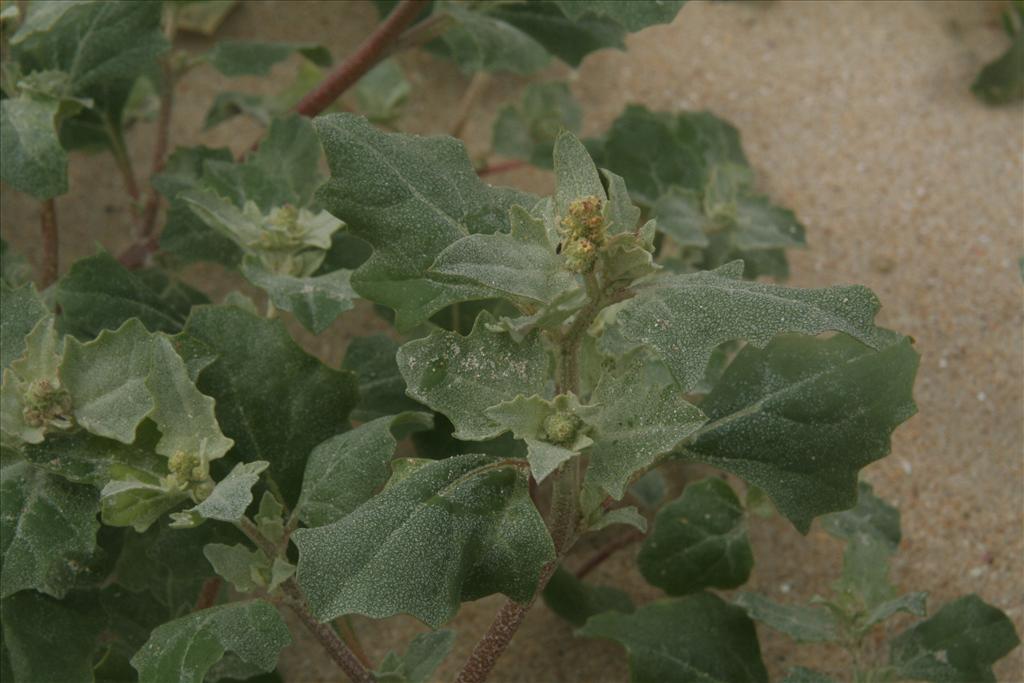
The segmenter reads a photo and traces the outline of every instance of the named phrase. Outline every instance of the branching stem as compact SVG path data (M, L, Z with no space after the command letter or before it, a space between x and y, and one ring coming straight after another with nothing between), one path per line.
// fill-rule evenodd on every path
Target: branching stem
M59 240L58 227L55 204L55 199L52 198L41 202L40 221L42 248L41 282L43 289L57 280L59 269Z
M301 588L294 578L290 578L281 584L281 589L286 597L286 603L321 644L334 661L354 683L375 683L376 679L370 671L339 637L330 625L319 622L309 608L307 600ZM279 547L263 535L255 523L247 517L243 517L237 524L238 528L269 558L277 557L281 551Z
M606 560L620 550L625 548L642 539L644 535L638 531L634 531L618 538L609 543L600 550L576 570L575 575L577 579L582 579Z
M348 58L336 68L315 88L304 96L295 107L295 111L303 116L313 117L323 111L385 56L386 49L397 40L405 29L427 6L422 0L403 0Z

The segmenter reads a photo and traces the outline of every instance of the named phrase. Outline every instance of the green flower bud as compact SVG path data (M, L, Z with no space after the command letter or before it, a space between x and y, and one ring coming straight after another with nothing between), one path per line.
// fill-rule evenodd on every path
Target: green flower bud
M573 443L582 424L582 420L573 413L563 412L556 412L546 417L543 423L543 427L546 439L550 443L558 445L568 445Z
M26 389L23 399L24 403L23 418L26 424L32 427L42 427L51 426L63 429L70 427L72 423L71 418L72 403L70 394L66 389L62 388L57 380L38 379L31 382Z

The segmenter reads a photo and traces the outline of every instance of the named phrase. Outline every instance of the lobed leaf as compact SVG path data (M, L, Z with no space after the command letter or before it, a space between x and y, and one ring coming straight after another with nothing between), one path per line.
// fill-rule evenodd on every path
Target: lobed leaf
M324 67L330 66L332 62L331 54L326 47L312 43L266 42L227 40L220 40L206 56L210 64L224 75L229 77L248 76L268 76L273 66L294 54L299 54L319 66Z
M554 549L544 523L529 497L527 478L516 461L498 461L482 455L464 455L420 464L345 517L327 526L297 530L292 537L299 549L298 579L318 619L325 621L343 614L361 613L376 619L406 612L435 628L452 618L461 602L500 592L521 603L532 597L544 565L554 560Z
M67 167L68 157L60 142L57 131L60 102L52 98L33 97L24 93L15 98L5 98L0 105L0 178L16 189L42 201L68 192Z
M869 328L864 337L879 345L876 351L843 334L826 339L782 335L761 350L749 345L743 349L701 405L710 422L685 440L683 455L723 468L766 491L780 512L804 533L815 516L851 506L856 500L858 469L889 453L891 431L917 411L911 393L918 357L909 340L877 328Z
M761 595L754 593L740 593L737 597L735 603L746 610L750 617L786 634L799 642L832 642L840 639L840 626L834 613L822 605L784 605L776 603Z
M398 351L397 362L411 397L446 415L455 426L455 438L467 440L483 440L497 436L507 429L486 414L486 409L517 395L529 396L543 392L547 383L549 359L538 333L533 333L517 344L509 335L492 331L488 326L494 319L486 311L478 316L471 334L465 337L439 329L426 337L406 343Z
M267 292L270 299L276 307L293 313L303 326L315 334L319 334L328 328L340 314L352 308L356 295L350 284L351 271L337 270L324 275L299 278L270 272L256 259L246 255L241 267L242 273L251 283Z
M27 337L41 320L50 316L49 311L33 285L29 283L13 289L5 283L0 285L0 367L6 369L25 352Z
M4 599L0 608L5 659L14 683L35 683L50 681L73 683L94 681L93 660L97 634L103 624L98 615L32 591L23 591ZM3 679L8 680L6 672Z
M422 409L421 405L406 395L406 385L397 364L396 355L400 345L382 333L354 338L349 344L341 367L358 375L359 403L350 416L355 420L368 421L390 414L394 411L408 411Z
M503 156L523 160L540 167L551 168L555 140L562 129L578 132L582 124L582 111L579 104L574 100L567 84L560 81L528 84L520 102L501 109L493 125L492 146L495 152Z
M211 519L229 522L239 522L253 500L252 488L258 483L260 474L270 465L266 460L237 464L225 478L218 482L209 496L192 508L175 514L171 526L177 528L187 528L196 526L204 520Z
M631 599L626 593L615 588L600 586L594 586L584 582L560 566L552 576L542 593L545 604L560 617L577 627L582 627L590 617L611 611L630 614L635 609Z

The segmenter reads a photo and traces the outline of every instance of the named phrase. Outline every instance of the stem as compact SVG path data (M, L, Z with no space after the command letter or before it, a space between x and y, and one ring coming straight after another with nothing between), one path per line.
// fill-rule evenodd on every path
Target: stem
M122 178L126 191L132 200L131 211L134 219L139 220L139 207L141 196L131 159L126 150L123 136L114 126L108 117L104 116L104 125L111 144L111 152Z
M290 578L281 584L281 588L287 599L287 604L296 614L307 628L319 641L334 661L354 683L375 683L376 679L338 636L331 627L318 621L309 609L307 600L301 588L294 578ZM262 534L254 522L247 517L243 517L236 525L269 559L279 556L280 549Z
M477 175L481 177L493 174L501 173L517 169L527 165L525 161L519 160L510 160L510 161L495 163L497 164L487 165L481 168L477 169Z
M579 568L575 572L576 578L582 579L615 553L620 550L627 547L643 538L643 534L636 530L635 532L625 535L611 542L600 550Z
M211 607L215 602L222 585L222 580L218 575L207 579L203 584L196 602L193 611L199 611Z
M338 633L344 642L364 667L368 669L372 669L373 665L361 644L358 635L347 616L342 616L334 621Z
M42 287L45 288L57 280L59 269L59 249L58 228L55 204L55 199L51 198L41 203L40 219L41 237L43 253L42 258L41 273Z
M169 134L174 102L174 91L177 74L172 63L172 52L162 58L162 77L156 139L153 154L150 179L162 171L165 165L169 141ZM160 205L160 195L151 182L146 204L144 208L140 235L146 239L153 234ZM172 43L176 32L176 11L169 12L167 36Z
M426 5L422 0L403 0L348 58L333 71L313 90L303 97L294 109L299 114L310 117L315 116L332 104L337 98L360 79L364 74L384 57L385 50L397 39L405 28L422 12Z
M475 105L490 79L489 75L486 72L478 71L473 76L459 104L455 120L449 131L451 136L458 138L462 136L462 133L469 119Z

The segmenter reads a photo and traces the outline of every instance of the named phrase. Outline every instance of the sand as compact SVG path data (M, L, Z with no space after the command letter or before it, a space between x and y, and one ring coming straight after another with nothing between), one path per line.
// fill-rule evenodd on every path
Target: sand
M568 78L586 113L585 133L600 133L630 101L656 109L708 109L736 124L765 191L796 212L807 227L809 249L792 255L792 283L803 287L858 282L873 288L884 304L880 322L913 336L923 359L915 393L920 413L896 432L892 456L867 468L862 475L902 510L904 538L892 575L904 590L929 590L931 609L970 591L1006 611L1024 633L1024 534L1022 285L1017 260L1024 252L1024 121L1021 106L987 109L967 89L978 68L1005 47L997 21L1001 3L691 2L673 23L630 37L628 52L607 51L589 56L577 73L553 66L543 78ZM538 605L492 676L494 682L621 681L628 677L625 656L613 643L575 639L569 626ZM246 3L223 26L223 37L318 41L342 58L371 29L376 17L369 3ZM779 519L753 523L756 565L751 587L780 600L800 600L825 591L839 572L839 546L817 529L805 538ZM92 253L96 241L115 251L129 242L131 225L110 157L77 155L71 163L71 194L59 200L62 248L68 259ZM202 117L215 92L225 88L255 91L270 88L261 78L229 81L202 67L181 83L171 142L247 147L259 132L251 123L200 131ZM416 133L446 132L468 79L450 64L422 54L407 54L402 59L416 90L400 126ZM844 678L846 662L835 649L796 645L762 628L762 648L773 679L795 664L815 666ZM504 76L491 81L465 133L473 155L486 154L491 120L500 105L514 98L525 80ZM438 680L450 680L501 601L496 596L466 605L451 626L459 632L455 650L439 672ZM336 364L350 336L383 327L363 305L319 338L296 332L308 349ZM283 653L281 668L289 681L334 681L342 678L314 644L297 631L298 643ZM36 260L36 209L31 201L3 188L4 238ZM383 621L354 620L375 660L423 628L408 617ZM635 571L627 550L594 571L593 581L624 585L640 603L660 597ZM206 266L189 269L187 277L217 298L238 285L237 277ZM549 173L523 171L492 177L492 181L546 193L552 187ZM1020 648L996 668L1001 681L1024 681L1024 651ZM152 127L145 124L131 134L137 167L147 168ZM285 83L295 64L275 69ZM187 44L199 50L208 43L196 38Z

